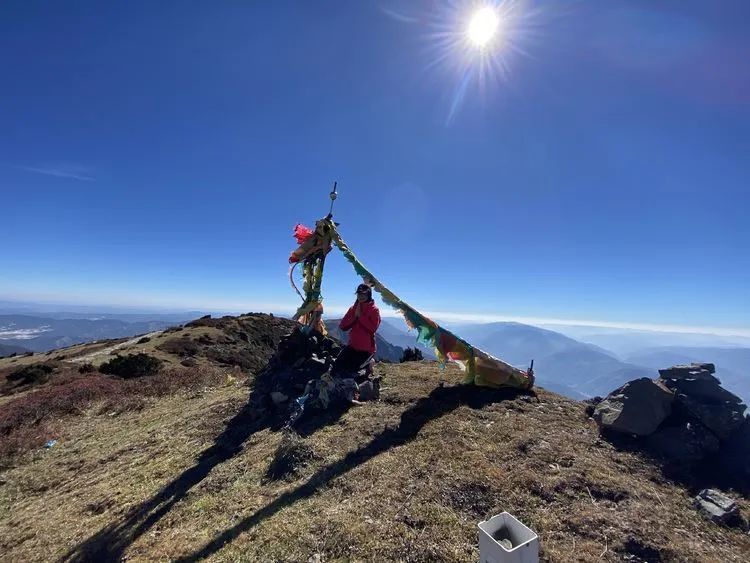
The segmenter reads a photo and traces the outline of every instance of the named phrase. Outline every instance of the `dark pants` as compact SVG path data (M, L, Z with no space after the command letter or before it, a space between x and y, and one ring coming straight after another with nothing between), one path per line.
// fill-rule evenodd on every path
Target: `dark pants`
M349 346L345 346L335 361L332 370L333 377L340 377L353 376L361 365L372 355L368 352L354 349Z

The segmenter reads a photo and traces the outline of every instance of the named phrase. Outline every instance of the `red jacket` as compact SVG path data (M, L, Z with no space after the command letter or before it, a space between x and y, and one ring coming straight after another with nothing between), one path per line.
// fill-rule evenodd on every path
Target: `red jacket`
M376 350L375 335L380 323L380 314L378 309L373 301L360 303L360 316L356 319L355 314L357 303L352 306L341 321L339 326L341 330L346 331L350 330L348 345L352 348L360 351L364 351L374 354Z

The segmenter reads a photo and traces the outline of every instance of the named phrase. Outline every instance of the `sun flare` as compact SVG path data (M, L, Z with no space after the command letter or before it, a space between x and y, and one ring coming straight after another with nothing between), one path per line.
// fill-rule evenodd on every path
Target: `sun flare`
M484 48L488 46L496 35L500 26L500 19L496 10L488 5L476 11L471 18L466 33L470 42L477 47Z
M429 49L433 55L426 68L433 69L455 81L445 124L450 124L468 96L480 95L483 104L491 99L497 103L497 94L503 83L510 79L511 63L520 56L527 56L527 46L534 36L539 34L537 23L541 9L534 8L532 0L439 0L433 4L441 8L412 18L416 25L425 22Z

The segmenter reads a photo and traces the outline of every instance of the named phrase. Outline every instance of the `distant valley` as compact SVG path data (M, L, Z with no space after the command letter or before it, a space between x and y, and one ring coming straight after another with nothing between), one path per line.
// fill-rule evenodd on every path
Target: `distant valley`
M685 345L659 346L664 342L680 342L679 334L608 330L596 335L580 328L580 337L574 330L566 330L568 336L553 330L512 322L481 324L446 324L450 329L470 343L522 369L527 368L533 359L538 385L577 400L607 394L629 380L640 377L656 377L658 369L679 363L712 361L717 367L717 375L726 387L746 400L750 399L750 347L736 346L741 340L707 336L701 340L697 335L685 335ZM0 314L0 357L30 352L44 352L54 349L97 340L123 338L161 330L186 322L197 316L196 312L161 314L156 313L98 314L93 312L54 313ZM419 347L426 359L435 359L432 350L417 344L414 332L409 332L400 318L384 317L377 335L378 359L393 362L399 361L406 347ZM338 319L326 320L329 333L345 342L348 336L338 329ZM720 343L712 346L699 346L701 342Z
M156 320L140 320L131 322L113 318L97 318L93 314L91 318L54 318L50 316L37 316L13 314L0 315L0 356L27 351L42 352L96 340L120 338L161 330L180 323L174 321Z

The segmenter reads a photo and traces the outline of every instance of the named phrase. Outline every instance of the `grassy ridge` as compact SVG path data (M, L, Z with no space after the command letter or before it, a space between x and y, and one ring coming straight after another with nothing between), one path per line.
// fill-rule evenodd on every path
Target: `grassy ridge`
M633 452L619 451L601 439L581 404L541 390L536 396L452 386L461 379L458 369L441 372L434 363L379 365L384 377L382 401L305 420L292 446L281 431L253 422L246 409L248 388L242 381L217 380L214 385L150 398L142 409L126 410L114 416L95 410L67 417L62 441L51 450L28 453L19 465L3 472L0 490L0 546L11 560L112 559L125 556L134 561L214 559L304 561L318 554L324 560L421 560L476 561L476 522L504 509L514 513L541 535L544 560L642 560L741 561L750 549L749 536L706 523L691 507L691 491L665 477L653 461ZM273 469L288 449L291 471Z

